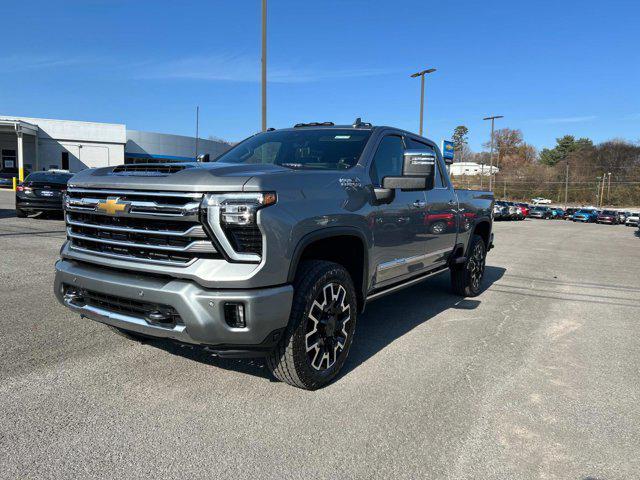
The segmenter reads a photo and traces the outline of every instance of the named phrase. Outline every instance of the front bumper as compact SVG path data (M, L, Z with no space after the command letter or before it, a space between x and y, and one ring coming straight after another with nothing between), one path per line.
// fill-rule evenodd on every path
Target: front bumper
M167 338L186 343L203 345L221 353L227 352L231 356L254 352L258 354L269 350L276 344L288 322L293 296L293 287L289 285L260 289L238 290L208 290L189 280L139 275L95 266L64 259L55 264L55 294L60 303L83 316L112 326L154 337ZM155 303L172 307L180 315L181 323L168 327L151 324L145 318L74 302L64 293L67 287L73 287L125 299ZM243 303L245 311L246 328L232 328L225 322L224 307L226 302Z

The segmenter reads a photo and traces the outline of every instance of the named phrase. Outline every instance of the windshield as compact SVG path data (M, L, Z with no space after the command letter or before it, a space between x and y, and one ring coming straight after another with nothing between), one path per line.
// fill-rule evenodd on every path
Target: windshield
M42 172L37 172L31 174L26 177L25 182L42 182L55 183L66 184L67 182L72 176L71 174L58 173Z
M617 213L613 211L606 211L606 210L602 212L602 215L614 215Z
M267 164L278 165L290 168L327 170L339 170L351 168L356 164L371 134L371 130L337 129L302 129L293 130L265 132L254 136L239 144L218 158L217 163L252 164Z

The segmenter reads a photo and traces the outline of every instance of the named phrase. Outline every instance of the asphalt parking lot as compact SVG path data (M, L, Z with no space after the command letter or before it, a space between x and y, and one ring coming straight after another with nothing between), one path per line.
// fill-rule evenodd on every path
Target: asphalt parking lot
M0 316L2 339L0 350L0 478L285 478L620 479L639 478L640 462L640 241L635 228L556 221L501 222L495 225L496 247L488 256L487 289L476 299L463 300L450 294L447 274L371 304L359 321L355 342L343 374L333 384L317 392L302 391L271 380L261 361L217 359L201 351L164 342L137 343L119 337L103 325L76 317L57 303L52 293L53 265L65 236L62 220L14 217L12 192L0 191Z

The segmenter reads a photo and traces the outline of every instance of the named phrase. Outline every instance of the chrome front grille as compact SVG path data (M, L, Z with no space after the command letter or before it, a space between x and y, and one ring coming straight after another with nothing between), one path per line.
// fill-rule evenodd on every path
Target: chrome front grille
M69 188L65 201L67 232L71 250L121 259L182 266L190 264L198 258L216 258L220 257L200 222L199 211L202 194L192 193L158 192Z

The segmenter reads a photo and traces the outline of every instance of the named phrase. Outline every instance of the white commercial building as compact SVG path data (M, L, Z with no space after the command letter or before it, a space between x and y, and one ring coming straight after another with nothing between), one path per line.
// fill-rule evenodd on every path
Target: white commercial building
M128 130L124 124L116 124L6 116L0 115L0 171L17 172L21 164L27 172L56 168L75 172L88 168L118 165L125 163L163 161L194 161L198 154L209 154L212 159L229 148L227 143L183 136Z
M472 162L458 162L450 165L450 173L452 176L471 175L473 176L478 175L489 175L498 173L499 171L498 167L485 165Z

